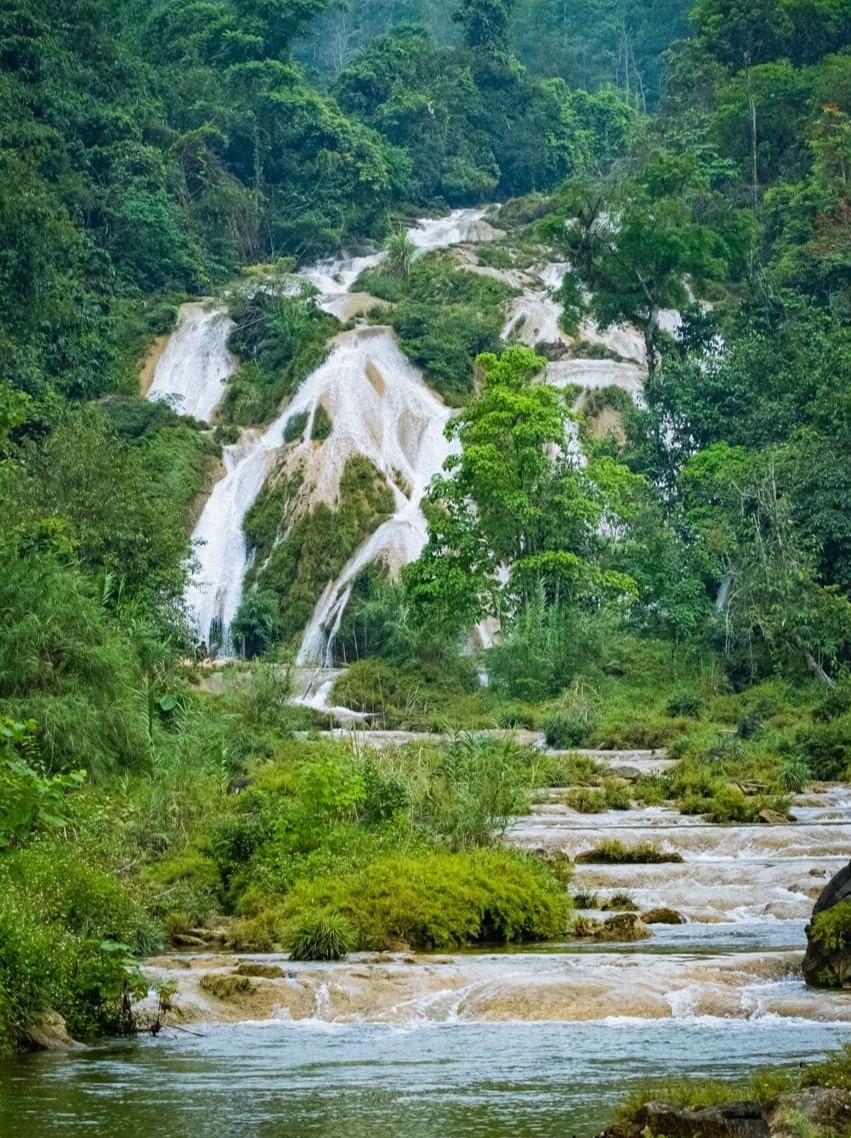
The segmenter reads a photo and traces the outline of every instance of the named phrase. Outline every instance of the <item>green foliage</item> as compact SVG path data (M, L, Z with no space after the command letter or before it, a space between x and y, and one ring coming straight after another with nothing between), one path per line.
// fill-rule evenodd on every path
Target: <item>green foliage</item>
M233 294L231 313L236 325L230 339L231 346L243 363L229 383L218 412L221 422L247 426L266 423L275 417L283 400L293 394L306 376L323 362L329 339L339 327L338 320L318 308L312 287L301 282L296 292L292 294L292 278L275 274L269 279L260 274L257 289L252 285ZM306 417L298 429L298 417L287 422L284 442L292 442L304 432Z
M825 953L845 953L851 945L851 901L844 900L815 915L810 925L809 936L812 942Z
M339 960L352 951L356 943L355 931L347 918L339 913L317 913L303 918L297 923L291 934L289 943L290 959L295 960Z
M65 775L49 775L39 769L33 757L35 749L35 722L21 723L0 719L0 852L22 845L37 833L63 827L67 821L64 811L64 799L67 792L81 785L85 777L84 771Z
M420 949L444 949L474 944L505 943L548 939L565 931L569 917L569 898L530 857L512 851L480 850L465 853L424 853L418 856L399 854L376 859L350 874L319 877L310 882L300 882L284 900L278 920L286 921L299 912L342 914L354 928L359 949L387 949L403 944Z
M473 362L480 353L496 350L504 321L503 307L512 290L500 281L471 273L459 272L453 259L443 253L432 253L414 262L404 291L390 314L390 320L406 353L425 370L429 382L446 401L454 405L465 402L473 389L474 371ZM368 289L371 277L363 277L362 282Z
M247 515L244 526L249 543L257 552L255 568L249 572L244 598L231 630L247 655L255 655L277 642L290 640L302 633L327 582L334 579L364 539L394 510L392 492L369 461L359 455L348 459L340 481L340 505L335 511L321 502L309 513L291 519L298 483L277 483L270 479Z
M156 930L138 903L116 879L65 845L38 843L0 863L0 1054L22 1045L28 1024L47 1007L63 1015L73 1036L84 1039L129 1026L122 1008L125 995L139 995L143 987L131 951L148 952L156 945Z
M649 864L683 862L681 854L662 850L657 844L650 842L639 842L628 847L615 838L600 843L589 851L579 854L576 859L577 864Z

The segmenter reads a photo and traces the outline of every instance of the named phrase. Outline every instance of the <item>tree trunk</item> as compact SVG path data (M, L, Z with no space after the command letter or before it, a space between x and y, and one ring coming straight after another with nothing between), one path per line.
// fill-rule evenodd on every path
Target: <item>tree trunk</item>
M647 365L649 374L653 374L659 363L658 337L659 329L659 310L657 306L650 304L649 313L644 329L644 339Z

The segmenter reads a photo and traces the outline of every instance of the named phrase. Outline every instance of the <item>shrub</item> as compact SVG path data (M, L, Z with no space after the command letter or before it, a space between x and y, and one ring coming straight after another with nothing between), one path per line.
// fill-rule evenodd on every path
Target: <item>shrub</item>
M688 692L680 692L669 699L666 708L666 715L671 718L686 718L699 719L701 712L701 700L695 695Z
M571 789L564 798L565 805L580 813L587 814L602 813L606 808L606 796L602 790L585 787L577 787Z
M0 1054L17 1048L23 1040L28 1024L47 1007L63 1015L73 1036L86 1039L127 1025L122 1013L122 996L126 984L135 992L141 985L139 974L129 955L131 949L149 953L158 944L158 931L128 890L106 871L91 864L79 849L43 842L0 863Z
M301 879L283 900L278 916L288 929L288 940L304 914L341 913L354 927L358 948L378 950L405 944L422 949L444 949L473 944L544 940L563 933L568 923L571 900L543 866L526 854L505 850L480 850L457 853L390 854L374 858L349 873L334 872L308 881Z
M824 780L845 779L851 767L851 714L847 713L824 721L817 721L801 740L802 749L814 778Z
M588 739L590 726L587 719L579 714L562 713L546 720L543 725L543 729L547 745L554 749L565 750L574 747L580 747L585 745Z
M809 929L810 940L823 951L829 953L845 953L851 946L851 899L846 899L814 916Z
M649 842L641 842L628 847L615 838L602 842L594 848L579 855L575 859L576 863L588 864L675 863L682 862L683 858L679 853L664 851L657 844Z
M605 910L616 911L637 911L638 905L629 893L623 892L616 892L606 899L601 907Z
M290 938L289 947L291 960L314 960L327 961L341 959L354 949L356 942L355 932L347 917L335 912L321 913L305 916L296 923Z
M604 779L603 788L606 808L610 810L629 810L632 803L632 794L630 786L622 780L614 779Z
M287 420L284 430L283 437L284 444L288 444L298 440L302 439L308 422L309 412L305 410L293 416Z

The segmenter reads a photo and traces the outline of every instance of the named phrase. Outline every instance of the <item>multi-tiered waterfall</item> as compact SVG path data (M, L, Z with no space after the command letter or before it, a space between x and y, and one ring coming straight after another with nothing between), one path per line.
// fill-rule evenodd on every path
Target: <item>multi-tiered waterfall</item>
M236 443L223 449L224 476L214 486L193 534L197 568L187 593L187 605L201 642L228 650L228 631L240 605L250 555L242 524L282 451L288 422L306 414L303 436L290 444L293 464L304 470L303 488L311 506L321 502L336 506L341 475L349 458L362 454L380 473L393 493L396 512L362 543L336 580L328 582L302 638L299 663L332 664L333 642L358 572L380 558L394 572L420 554L426 539L426 524L421 505L428 486L451 450L443 432L450 413L400 349L390 328L363 325L337 335L325 362L308 377L292 400L266 429L245 429ZM210 423L236 363L226 344L232 325L223 306L195 304L183 306L178 325L157 366L149 397L167 399L180 411ZM503 336L529 343L569 341L558 325L561 308L554 294L570 267L563 263L543 263L524 270L481 267L468 252L459 258L459 269L493 275L518 291L508 311ZM634 329L615 329L604 334L588 323L582 328L582 339L604 343L624 359L565 360L550 366L549 380L557 385L576 384L584 388L618 385L639 396L644 374L642 338ZM346 321L373 301L350 290L362 270L378 263L382 255L342 256L303 269L300 275L318 289L317 304ZM468 209L420 222L407 234L420 252L493 240L501 236L484 209ZM329 436L319 444L310 442L314 416L321 405L333 423Z

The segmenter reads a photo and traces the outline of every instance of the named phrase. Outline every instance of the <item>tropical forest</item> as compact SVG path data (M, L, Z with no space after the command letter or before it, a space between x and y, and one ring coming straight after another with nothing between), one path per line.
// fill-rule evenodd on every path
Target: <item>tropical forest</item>
M5 1138L381 1138L851 1138L851 0L0 0L0 1134Z

